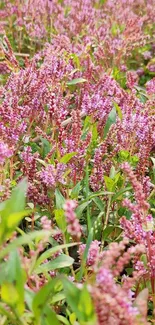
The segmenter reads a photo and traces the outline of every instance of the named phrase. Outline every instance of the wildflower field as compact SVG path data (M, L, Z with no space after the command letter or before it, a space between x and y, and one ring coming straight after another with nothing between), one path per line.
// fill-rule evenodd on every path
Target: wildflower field
M0 0L0 325L140 325L155 324L155 0Z

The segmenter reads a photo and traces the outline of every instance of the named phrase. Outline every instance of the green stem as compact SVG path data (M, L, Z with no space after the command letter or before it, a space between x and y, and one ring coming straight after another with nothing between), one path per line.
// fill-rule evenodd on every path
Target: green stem
M107 208L105 221L104 226L104 230L107 226L109 218L110 208L112 196L110 194L109 196Z
M89 173L88 164L86 167L86 176L85 180L86 190L86 200L88 200L89 196ZM89 204L87 204L87 230L89 235L89 233L91 229L91 225L92 227L91 222L90 211Z

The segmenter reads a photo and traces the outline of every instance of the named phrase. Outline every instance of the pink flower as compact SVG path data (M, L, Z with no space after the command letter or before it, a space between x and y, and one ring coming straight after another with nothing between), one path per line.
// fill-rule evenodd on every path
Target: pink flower
M97 261L98 263L100 251L100 244L102 243L98 242L100 241L94 240L91 244L89 249L86 263L88 267L91 266L93 266ZM80 256L81 259L82 257L82 256L86 247L86 245L85 244L81 244L79 248L79 251L78 252Z
M11 156L13 152L11 151L13 150L9 149L7 144L2 141L1 143L0 141L0 164L4 164L5 160Z
M81 227L79 221L76 216L75 212L74 211L77 206L77 205L76 201L72 200L67 200L65 204L64 203L64 208L66 217L67 225L68 223L67 229L68 233L73 237L77 238L79 240L81 236Z

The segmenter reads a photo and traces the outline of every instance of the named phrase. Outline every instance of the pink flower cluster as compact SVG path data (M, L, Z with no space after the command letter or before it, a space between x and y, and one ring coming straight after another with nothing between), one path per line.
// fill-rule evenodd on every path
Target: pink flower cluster
M100 244L102 243L98 242L100 241L94 240L91 244L89 249L87 259L86 264L88 267L92 267L96 265L95 264L99 262L100 252ZM81 244L78 251L80 258L82 261L83 254L85 250L86 246L85 244Z
M77 205L76 201L71 200L67 200L65 204L64 203L64 208L67 224L68 224L67 229L68 233L74 238L78 240L81 238L82 230L78 219L74 211L77 206Z

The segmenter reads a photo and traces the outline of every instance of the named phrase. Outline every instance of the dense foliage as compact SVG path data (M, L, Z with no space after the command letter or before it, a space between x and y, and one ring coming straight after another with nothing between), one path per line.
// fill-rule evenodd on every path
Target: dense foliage
M155 0L0 0L0 176L0 325L96 325L141 325L155 324L155 129Z

